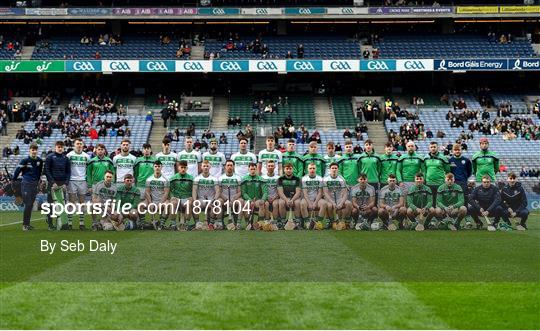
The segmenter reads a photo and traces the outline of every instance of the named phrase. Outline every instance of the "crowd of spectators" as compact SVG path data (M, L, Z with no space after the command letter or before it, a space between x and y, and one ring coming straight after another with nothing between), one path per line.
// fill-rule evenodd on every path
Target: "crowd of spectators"
M534 169L533 168L529 169L522 167L520 173L520 177L527 177L536 178L540 177L540 168Z
M98 37L94 39L94 37L86 35L82 36L80 40L80 44L83 45L92 45L96 44L102 46L109 46L122 45L123 41L120 35L118 34L112 34L106 33L104 34L100 34Z
M363 120L364 121L378 121L380 117L381 112L381 108L378 101L377 100L373 100L365 99L362 104L358 106L356 110L357 116L359 118Z
M12 53L13 57L16 58L20 57L22 54L23 42L20 38L10 37L4 37L4 35L0 34L0 49L4 49L8 51L10 53Z
M279 114L279 107L283 106L287 106L289 105L287 96L283 97L279 96L276 101L271 98L267 96L268 97L263 97L258 99L254 101L251 108L252 114L252 121L262 122L261 121L267 122L267 116L273 114Z

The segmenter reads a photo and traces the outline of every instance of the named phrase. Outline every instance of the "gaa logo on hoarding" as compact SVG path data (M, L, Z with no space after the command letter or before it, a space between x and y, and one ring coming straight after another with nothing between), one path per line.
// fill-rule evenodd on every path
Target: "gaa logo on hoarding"
M350 70L352 69L349 63L344 61L332 61L330 64L330 68L333 70Z
M311 14L311 10L308 8L300 8L299 10L299 14Z
M220 69L224 71L241 71L242 69L239 63L235 61L227 61L220 63Z
M268 10L265 8L256 8L255 10L255 14L260 15L264 15L268 14Z
M202 71L203 69L203 67L201 63L197 62L186 62L181 66L187 71Z
M426 68L422 62L423 61L405 61L404 64L405 69L410 70L425 70Z
M73 69L77 71L95 71L95 68L91 62L85 61L77 61L73 63Z
M293 67L295 70L302 71L311 71L315 70L315 69L312 63L303 61L296 61L293 63Z
M221 8L214 8L212 12L215 15L223 15L225 14L225 10L224 10Z
M342 8L341 10L342 14L354 14L354 12L352 8Z
M21 209L13 202L1 202L0 205L0 211L18 211Z
M109 64L110 69L118 71L126 71L131 69L131 68L127 62L122 62L114 61Z
M150 71L168 71L169 69L165 62L160 61L149 61L146 65L146 69Z
M276 64L273 62L269 62L259 61L261 62L257 62L256 66L258 70L276 70L278 69Z
M382 61L369 61L367 64L368 69L371 70L390 70L386 62Z

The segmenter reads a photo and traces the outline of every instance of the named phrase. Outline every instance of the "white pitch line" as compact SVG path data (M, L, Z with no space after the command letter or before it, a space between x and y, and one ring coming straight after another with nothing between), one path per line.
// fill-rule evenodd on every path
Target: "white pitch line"
M3 224L0 224L0 227L8 226L17 224L21 224L24 222L22 221L19 221L15 222ZM30 222L35 221L41 220L45 220L47 218L39 218L37 219L31 219Z

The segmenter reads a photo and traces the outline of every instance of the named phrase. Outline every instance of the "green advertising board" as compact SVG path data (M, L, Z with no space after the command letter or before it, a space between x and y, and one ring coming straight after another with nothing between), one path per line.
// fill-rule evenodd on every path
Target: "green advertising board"
M44 72L65 72L65 61L58 61L52 60L54 61L0 61L0 72L31 72L35 73Z

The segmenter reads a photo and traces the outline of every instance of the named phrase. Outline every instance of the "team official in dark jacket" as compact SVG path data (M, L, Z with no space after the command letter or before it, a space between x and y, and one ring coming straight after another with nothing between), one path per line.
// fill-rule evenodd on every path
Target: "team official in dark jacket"
M21 185L21 192L24 205L23 222L23 231L27 231L34 228L30 225L30 220L33 206L39 189L40 180L43 168L43 160L37 156L38 154L38 146L35 144L31 144L29 148L29 156L20 161L14 172L13 181L17 180L21 174L22 178Z
M501 200L501 196L497 187L491 184L491 177L485 174L482 178L482 184L474 189L470 197L469 202L470 204L469 213L476 223L479 229L483 226L479 218L481 216L494 217L493 227L494 225L496 227L500 219L502 213Z
M462 148L461 144L454 144L452 148L453 156L449 160L451 172L454 174L455 182L456 184L460 185L463 190L465 202L467 202L469 194L468 193L467 185L469 177L472 175L472 164L470 160L462 155Z
M44 165L44 172L48 182L49 186L47 198L49 203L53 203L52 191L62 185L66 190L71 173L71 167L69 159L64 153L64 141L57 141L55 144L55 151L47 156ZM52 221L49 214L47 220L48 218L49 227L52 227Z
M502 208L502 219L506 222L511 225L509 217L520 217L520 224L515 228L522 231L527 229L526 222L528 218L529 212L527 208L528 203L526 194L521 184L517 181L515 173L509 173L507 184L503 188L501 192Z

